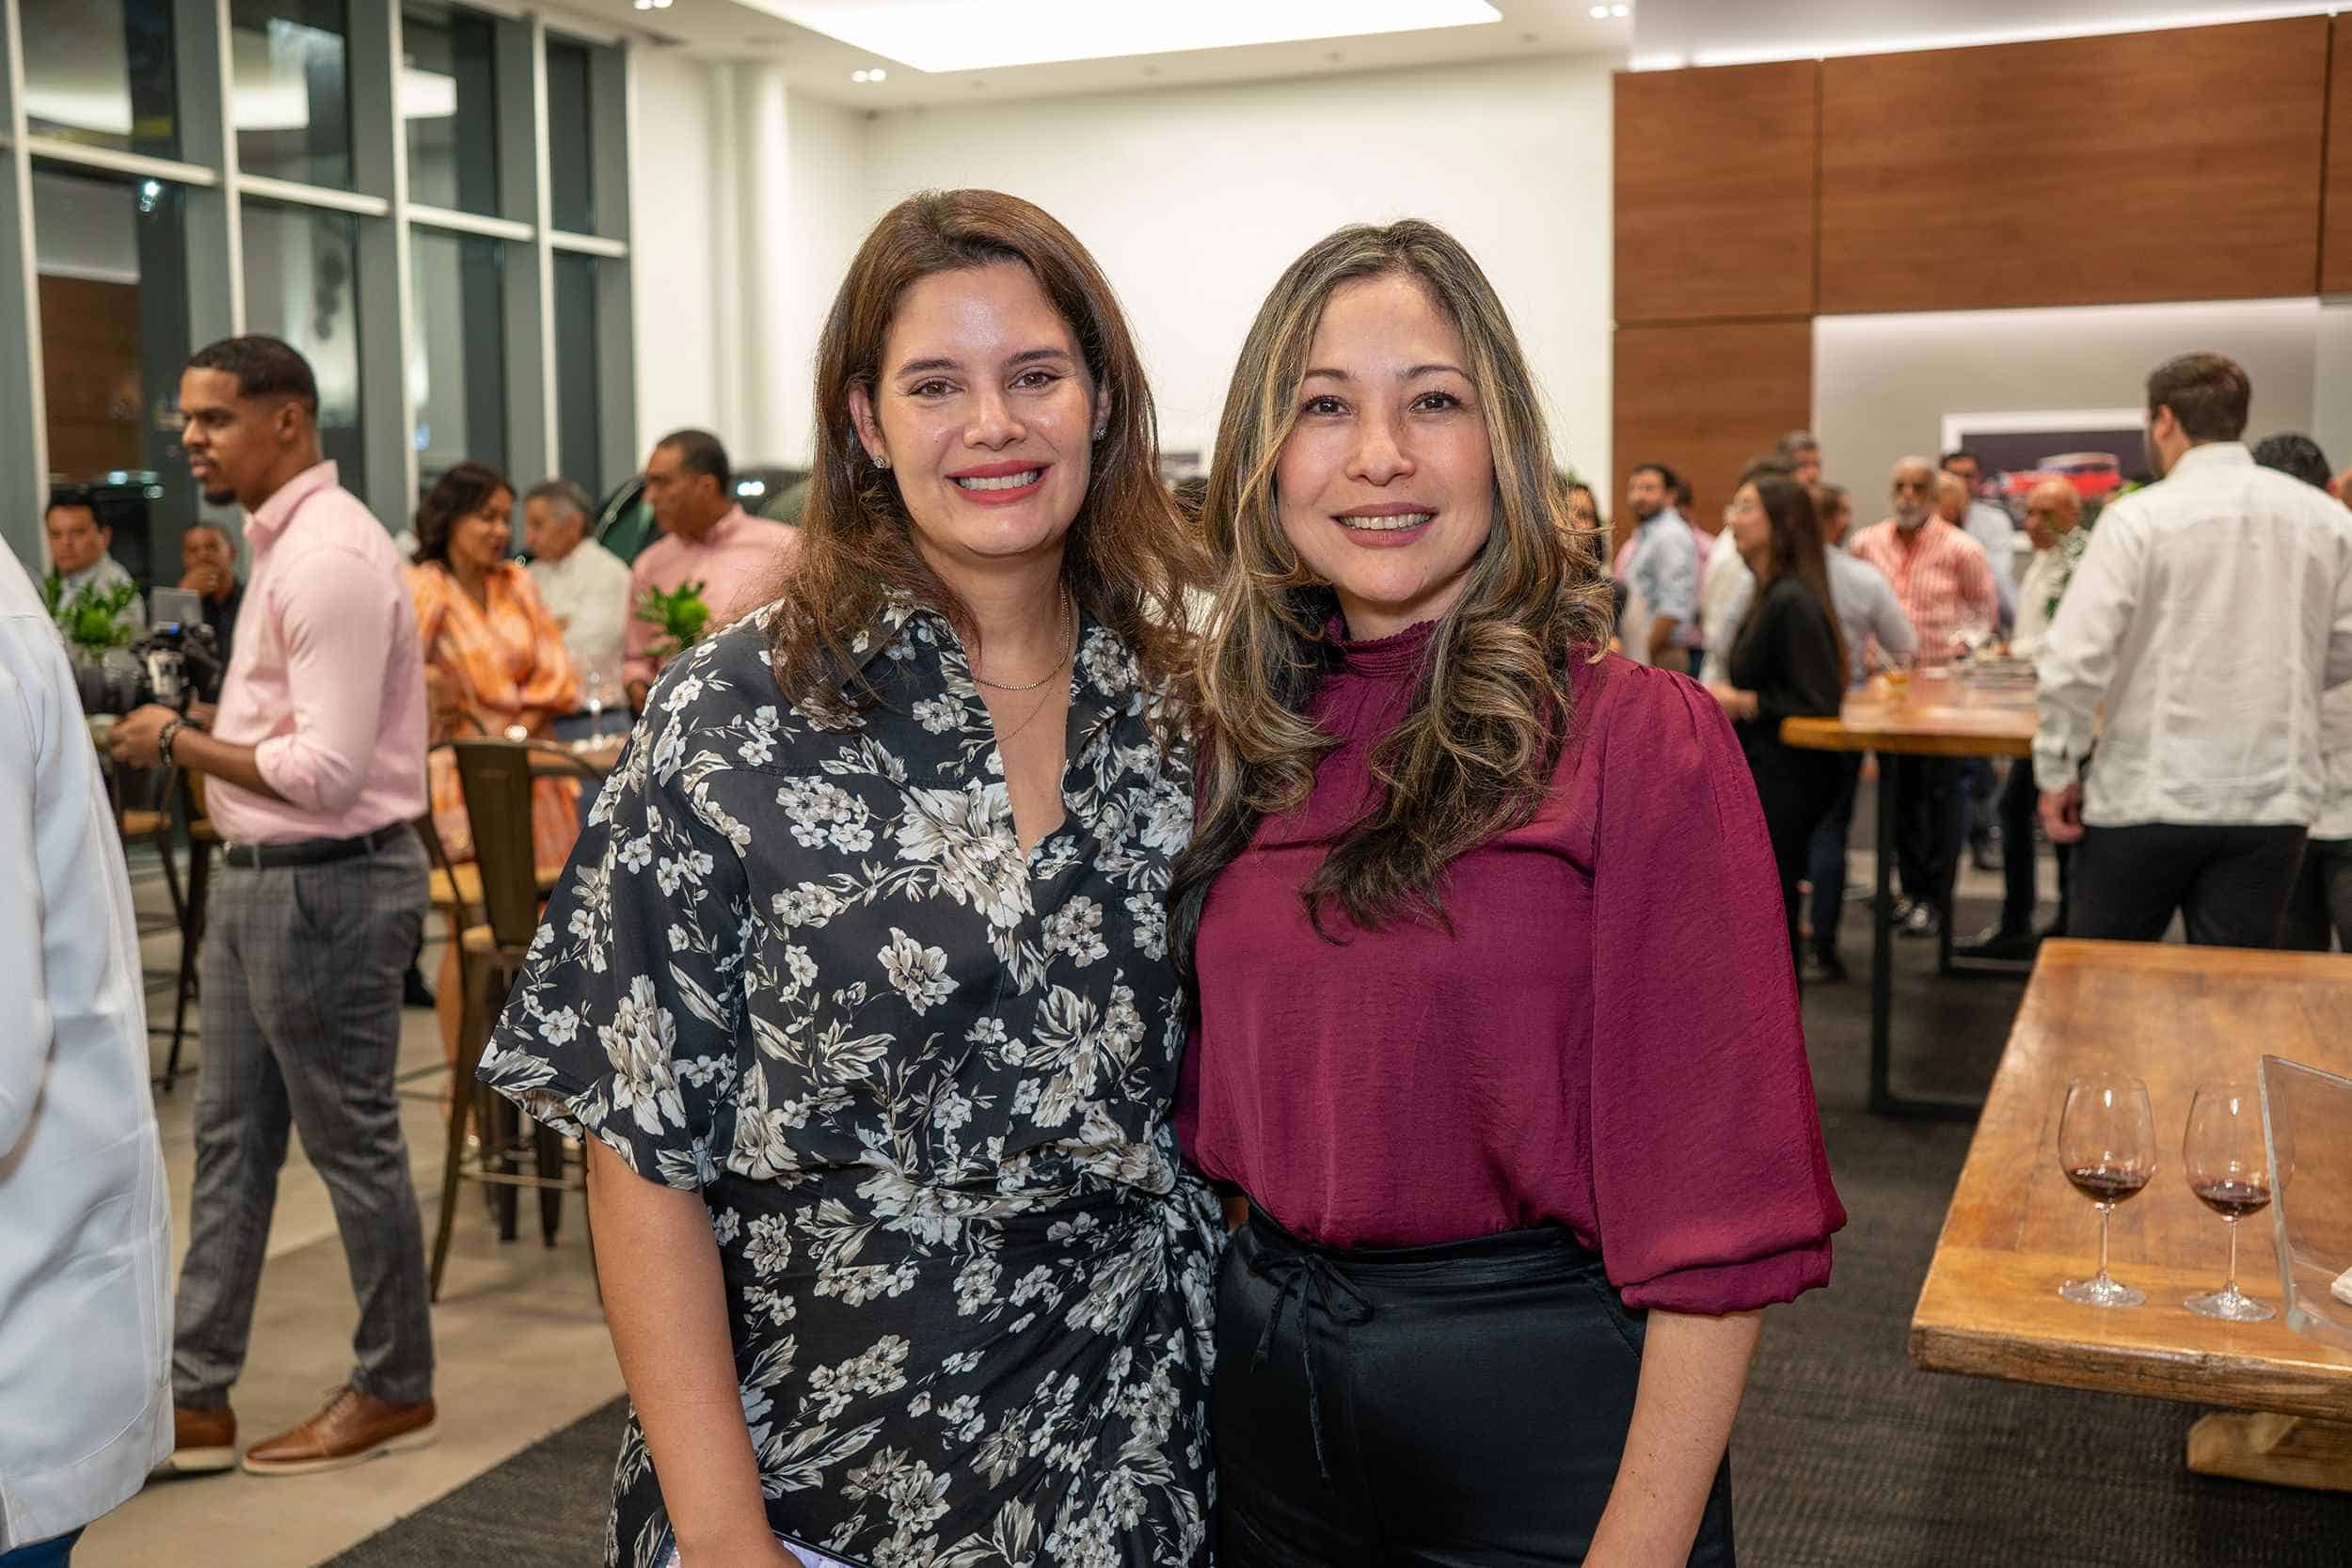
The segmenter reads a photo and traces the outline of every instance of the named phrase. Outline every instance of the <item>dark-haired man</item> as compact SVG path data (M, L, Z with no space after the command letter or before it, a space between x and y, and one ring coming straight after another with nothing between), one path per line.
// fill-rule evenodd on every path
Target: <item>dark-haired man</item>
M2191 942L2252 947L2276 945L2307 833L2325 795L2321 692L2352 678L2352 515L2324 492L2256 465L2242 439L2251 391L2244 369L2217 354L2187 354L2156 367L2146 387L2150 466L2164 481L2107 505L2071 580L2038 660L2040 724L2033 756L2042 822L2054 843L2080 843L2069 936L2159 941L2179 911Z
M211 627L224 669L231 654L236 621L244 601L244 586L236 573L237 551L226 528L216 522L199 521L188 527L182 535L183 574L179 587L200 595L207 626Z
M660 668L650 650L661 635L659 627L635 616L634 610L649 588L670 593L690 582L703 583L702 597L711 612L709 630L757 606L755 599L797 556L801 538L787 526L748 515L737 501L730 461L721 441L708 432L686 428L658 440L644 467L644 495L663 536L641 552L631 565L628 600L632 610L624 639L624 673L631 705L640 708Z
M389 536L319 452L316 384L303 356L277 339L246 336L212 344L192 357L182 378L183 444L207 501L243 506L253 563L238 630L244 649L225 686L210 735L152 705L127 715L111 733L115 755L132 765L171 764L210 776L206 808L226 843L202 954L202 1055L188 1251L179 1283L173 1370L178 1472L221 1471L237 1463L229 1393L243 1369L278 1179L292 1129L328 1189L358 1301L355 1368L343 1387L312 1418L247 1451L243 1467L260 1475L328 1469L433 1439L432 1348L420 1218L394 1089L403 973L416 947L427 893L423 850L409 824L425 810L425 705L419 633L398 553Z
M135 584L127 570L111 557L112 531L100 520L92 494L85 485L60 485L51 490L44 515L44 531L51 556L58 608L65 609L84 593L103 593ZM119 632L126 641L144 629L146 623L143 602L135 594L115 618Z
M1622 628L1625 654L1645 664L1670 663L1688 673L1688 635L1695 630L1701 569L1700 553L1694 531L1672 504L1677 482L1671 470L1656 463L1638 464L1629 475L1626 505L1637 521L1624 575L1629 590L1629 610L1639 622Z

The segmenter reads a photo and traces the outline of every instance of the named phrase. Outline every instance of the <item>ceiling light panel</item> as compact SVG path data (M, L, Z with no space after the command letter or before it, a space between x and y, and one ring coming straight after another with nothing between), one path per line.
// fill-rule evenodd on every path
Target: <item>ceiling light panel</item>
M1487 0L1191 0L1174 7L1087 0L1030 0L1012 6L998 0L750 0L763 10L865 51L931 73L1497 24L1502 16Z

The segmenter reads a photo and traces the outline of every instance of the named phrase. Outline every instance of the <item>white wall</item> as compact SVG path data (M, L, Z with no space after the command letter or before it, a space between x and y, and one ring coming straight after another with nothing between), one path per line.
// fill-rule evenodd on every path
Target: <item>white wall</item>
M638 55L632 175L641 433L646 437L680 424L708 424L745 460L805 462L810 449L813 357L824 313L866 228L894 202L920 188L988 185L1036 199L1091 246L1129 309L1152 375L1167 450L1208 450L1239 343L1267 288L1298 251L1340 224L1419 215L1447 226L1478 255L1508 306L1547 392L1557 451L1588 473L1608 471L1611 76L1604 59L1568 58L871 115L791 93L777 71L757 65L706 65L644 51Z
M1854 489L1858 517L1875 517L1893 463L1907 453L1935 454L1945 413L2139 407L2147 375L2159 363L2177 353L2212 349L2244 364L2254 386L2249 439L2280 431L2313 433L2329 451L2352 449L2352 430L2313 432L2321 310L2315 299L1820 318L1816 323L1815 429L1823 445L1827 477Z
M1547 393L1557 451L1588 473L1608 471L1611 296L1611 87L1608 62L1596 57L1555 57L1528 62L1272 82L878 116L866 139L869 216L921 187L992 186L1030 198L1062 220L1094 252L1130 313L1152 380L1165 450L1208 449L1237 351L1259 304L1282 269L1306 246L1342 224L1419 215L1447 227L1477 255L1507 305Z
M726 430L719 382L723 335L732 330L733 307L717 287L713 265L719 253L713 214L734 205L733 166L714 114L714 77L727 69L641 48L633 53L630 196L637 405L641 439L685 425Z

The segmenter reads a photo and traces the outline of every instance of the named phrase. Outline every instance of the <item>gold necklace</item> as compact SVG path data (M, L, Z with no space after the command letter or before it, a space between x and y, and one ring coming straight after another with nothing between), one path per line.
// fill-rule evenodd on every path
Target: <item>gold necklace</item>
M971 676L977 684L1006 692L1018 694L1035 690L1046 684L1068 664L1074 650L1074 607L1065 587L1063 598L1064 651L1052 667L1035 681L1023 685L1009 685L981 677L974 670Z

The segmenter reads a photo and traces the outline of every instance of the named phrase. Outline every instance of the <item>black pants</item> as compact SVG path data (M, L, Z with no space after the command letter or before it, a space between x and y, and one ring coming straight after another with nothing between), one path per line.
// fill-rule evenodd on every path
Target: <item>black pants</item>
M2035 829L2039 797L2029 759L2020 758L2011 762L1998 800L2005 891L1999 929L2005 936L2029 935L2037 901ZM2067 924L2071 911L2074 875L2074 847L2055 845L2059 884L2058 912L2053 929L2061 934L2071 934Z
M2312 839L2307 842L2303 860L2282 928L2280 945L2291 949L2322 952L2330 951L2332 937L2341 941L2345 951L2352 952L2352 839Z
M2177 911L2185 916L2187 940L2194 944L2262 948L2276 947L2303 850L2307 830L2295 826L2146 824L2117 828L2088 827L2078 847L2075 895L2067 934L2081 938L2160 942Z
M1945 757L1881 754L1880 766L1895 769L1899 799L1899 814L1895 831L1898 867L1903 894L1915 902L1941 908L1949 900L1964 830L1959 760Z
M1810 926L1813 952L1826 962L1836 959L1847 879L1849 841L1863 756L1857 753L1828 753L1838 767L1836 788L1828 809L1815 829L1808 853L1808 876L1812 883Z
M1802 954L1799 936L1801 904L1798 885L1810 873L1815 832L1836 802L1842 783L1848 789L1849 813L1851 809L1851 784L1844 778L1843 758L1834 753L1792 748L1773 739L1756 739L1743 735L1780 880L1788 937L1792 962ZM1842 894L1842 871L1837 879Z
M1255 1210L1225 1258L1219 1289L1215 1416L1219 1464L1217 1559L1225 1568L1518 1568L1581 1563L1610 1494L1633 1407L1645 1324L1607 1282L1599 1259L1563 1230L1530 1230L1412 1250L1344 1251L1304 1244ZM1690 1563L1726 1568L1734 1563L1728 1462L1718 1472Z

